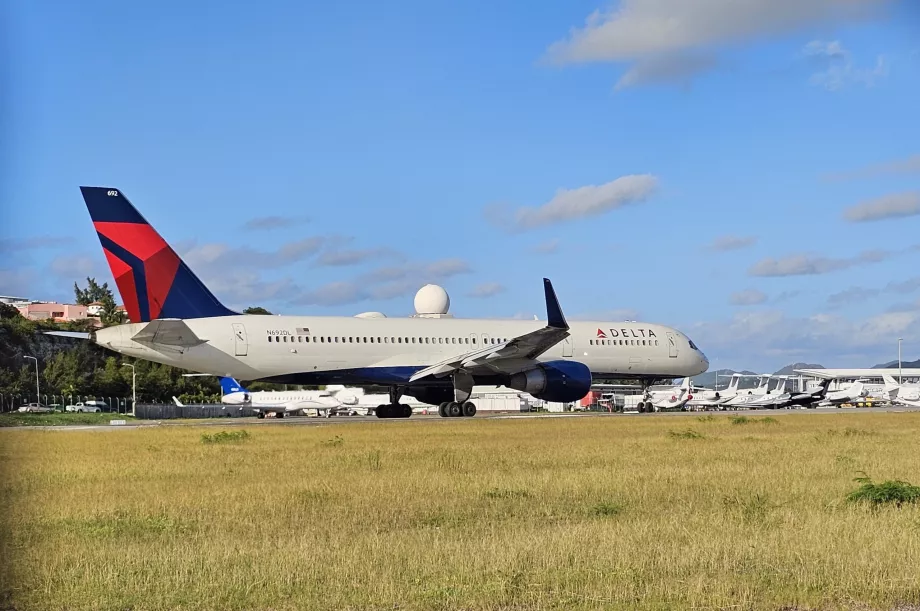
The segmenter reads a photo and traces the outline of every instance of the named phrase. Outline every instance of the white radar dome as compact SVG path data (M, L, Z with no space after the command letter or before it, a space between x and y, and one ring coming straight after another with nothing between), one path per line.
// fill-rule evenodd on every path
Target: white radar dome
M447 314L450 304L450 300L448 294L444 288L440 286L432 284L427 284L420 289L417 293L414 300L414 306L417 314L422 315L430 315Z

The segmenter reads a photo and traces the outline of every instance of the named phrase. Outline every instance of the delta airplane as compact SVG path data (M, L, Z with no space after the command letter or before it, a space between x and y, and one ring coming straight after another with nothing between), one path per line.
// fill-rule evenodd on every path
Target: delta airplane
M469 400L473 385L503 385L546 401L569 402L580 400L589 392L593 377L640 379L646 387L654 379L696 376L708 370L709 359L682 331L657 324L633 322L566 322L550 280L543 279L547 314L546 324L536 321L474 319L382 318L243 315L224 307L117 188L80 187L84 199L131 322L85 334L51 332L71 337L84 337L121 354L213 375L299 385L339 384L354 385L381 385L389 387L389 402L375 410L379 418L409 417L413 409L399 400L404 394L438 407L441 417L474 416L477 407Z

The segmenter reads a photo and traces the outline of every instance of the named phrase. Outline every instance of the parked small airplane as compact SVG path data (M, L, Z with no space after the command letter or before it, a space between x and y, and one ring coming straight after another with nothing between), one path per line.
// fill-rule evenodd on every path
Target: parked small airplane
M693 398L690 392L691 386L690 378L687 376L679 386L653 386L648 389L645 400L638 402L637 407L639 412L649 412L669 410L682 409L686 406L687 402Z

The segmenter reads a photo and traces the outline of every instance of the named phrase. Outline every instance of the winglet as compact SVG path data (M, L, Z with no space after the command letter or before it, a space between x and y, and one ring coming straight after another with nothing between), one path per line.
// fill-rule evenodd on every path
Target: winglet
M551 282L548 278L544 278L544 284L547 314L547 323L549 327L564 329L570 328L564 317L560 306Z

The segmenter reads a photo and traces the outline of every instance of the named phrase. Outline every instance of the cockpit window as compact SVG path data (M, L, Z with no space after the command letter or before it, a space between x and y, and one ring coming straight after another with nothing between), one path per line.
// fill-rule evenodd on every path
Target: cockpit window
M694 343L691 339L688 338L688 342L691 349L699 351L699 349Z

